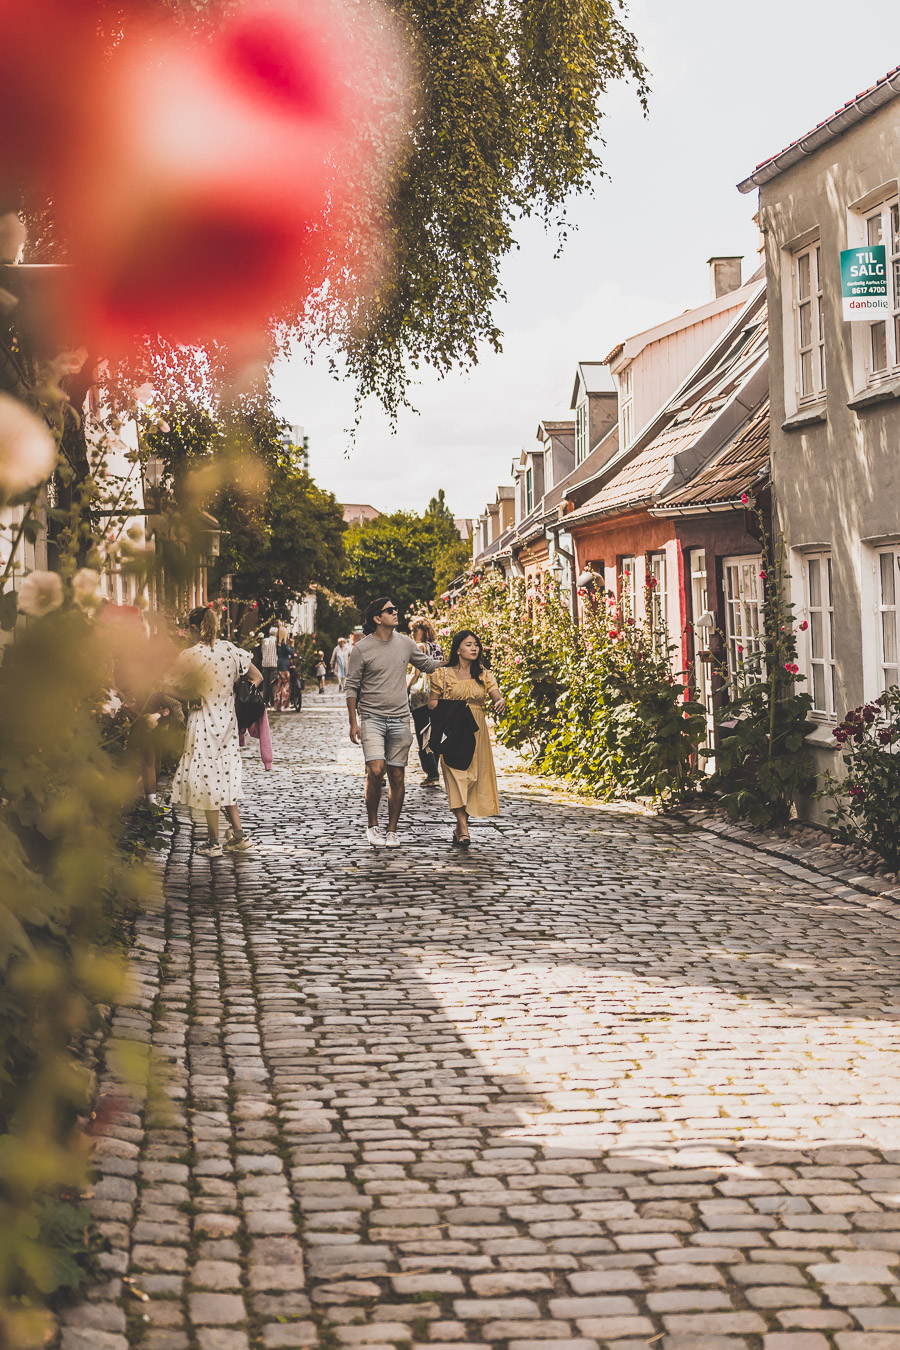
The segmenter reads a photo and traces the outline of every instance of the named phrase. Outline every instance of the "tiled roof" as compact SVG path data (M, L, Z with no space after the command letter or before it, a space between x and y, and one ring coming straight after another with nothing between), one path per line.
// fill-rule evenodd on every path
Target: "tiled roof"
M769 402L767 398L741 432L690 482L662 498L657 504L659 512L665 512L668 508L707 506L738 501L743 493L751 493L769 474Z
M675 482L674 492L692 492L697 481L712 470L713 465L722 463L722 491L740 471L741 457L767 453L767 445L761 450L753 439L744 440L767 395L767 324L764 286L760 288L730 330L717 342L706 358L674 396L633 452L626 449L618 471L613 461L605 485L566 520L573 523L586 522L611 512L642 506L658 506L658 495ZM717 491L714 475L703 490L707 494ZM733 459L722 462L727 450L734 450Z
M898 78L900 71L899 65L888 72L871 86L846 102L804 135L794 140L777 153L760 162L749 176L737 186L743 192L748 192L755 186L776 176L782 169L836 137L874 110L899 95Z
M713 412L682 425L673 424L658 436L578 511L565 518L567 522L577 523L581 519L588 519L615 509L641 505L650 501L669 476L671 460L673 456L693 443L715 418Z

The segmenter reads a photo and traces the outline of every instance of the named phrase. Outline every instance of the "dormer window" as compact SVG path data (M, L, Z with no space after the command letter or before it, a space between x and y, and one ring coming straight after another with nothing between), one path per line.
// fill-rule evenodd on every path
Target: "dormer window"
M589 431L588 402L585 397L578 405L576 411L576 465L582 463L589 453Z
M525 472L525 514L528 515L533 510L534 504L534 474L533 467L530 463Z

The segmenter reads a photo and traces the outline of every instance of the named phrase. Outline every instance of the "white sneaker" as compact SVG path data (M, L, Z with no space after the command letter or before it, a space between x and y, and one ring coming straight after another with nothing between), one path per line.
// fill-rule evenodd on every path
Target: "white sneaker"
M224 851L230 853L244 852L252 850L253 846L252 842L243 832L238 836L232 829L224 841Z
M401 845L401 839L399 835L396 831L390 831L385 834L384 839L384 844L389 847L397 847Z
M195 853L200 856L208 858L218 858L223 856L223 848L219 842L208 840L207 842L199 846L195 849Z
M385 836L380 826L369 826L366 830L366 840L374 847L384 847L386 842Z

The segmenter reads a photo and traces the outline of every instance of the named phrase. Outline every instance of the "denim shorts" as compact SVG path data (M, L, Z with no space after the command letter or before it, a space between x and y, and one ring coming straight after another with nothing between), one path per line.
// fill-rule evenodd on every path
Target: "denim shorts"
M406 767L413 737L409 716L390 718L362 713L359 718L360 730L360 739L366 762L383 759L387 765L395 767Z

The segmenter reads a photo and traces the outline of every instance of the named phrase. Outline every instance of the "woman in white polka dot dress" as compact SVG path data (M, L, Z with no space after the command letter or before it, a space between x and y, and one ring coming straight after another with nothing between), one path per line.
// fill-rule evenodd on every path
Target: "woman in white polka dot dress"
M197 607L188 617L189 632L193 645L179 656L173 675L174 686L200 705L189 711L184 752L173 777L171 803L205 811L208 827L208 839L196 852L205 857L222 857L223 848L219 841L219 816L223 808L230 823L223 850L238 853L251 847L242 827L237 803L242 797L242 770L233 686L239 676L248 673L253 684L259 686L264 679L247 652L228 641L217 639L217 620L214 610Z

